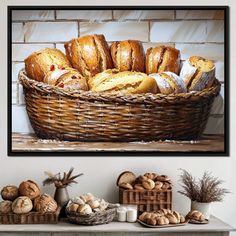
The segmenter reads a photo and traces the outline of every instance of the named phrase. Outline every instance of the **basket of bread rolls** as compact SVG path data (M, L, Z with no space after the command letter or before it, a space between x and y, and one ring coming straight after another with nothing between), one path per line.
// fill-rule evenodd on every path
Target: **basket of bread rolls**
M119 188L119 202L122 204L128 204L137 205L138 213L146 212L150 212L157 211L163 209L167 209L172 210L172 184L170 178L166 175L160 175L156 173L150 172L146 173L143 175L136 176L133 172L129 171L123 171L119 176L117 180L117 185Z
M25 69L19 72L19 81L23 85L26 107L30 122L36 134L40 138L81 141L146 141L171 139L176 140L192 140L200 137L205 127L214 98L220 93L220 83L215 77L215 62L199 56L192 55L181 67L180 58L180 50L167 46L158 46L149 48L145 54L141 41L133 40L128 40L113 42L109 47L104 35L88 35L73 39L65 43L66 55L56 48L46 48L31 54L25 60Z
M0 224L54 224L58 222L60 210L56 202L50 195L45 193L41 193L39 186L35 182L31 180L27 180L22 182L18 187L14 185L8 185L2 188L1 192L1 196L3 200L0 203Z
M68 217L69 222L81 225L97 225L110 223L114 218L116 214L117 206L116 204L112 204L107 202L103 199L100 199L96 197L92 194L91 193L87 193L79 197L72 198L68 203L66 209L67 219Z

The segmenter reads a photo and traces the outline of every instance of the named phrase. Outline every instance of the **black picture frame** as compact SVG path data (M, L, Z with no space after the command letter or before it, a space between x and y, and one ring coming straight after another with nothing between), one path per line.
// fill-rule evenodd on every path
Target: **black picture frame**
M230 40L229 23L230 25L229 16L229 6L8 6L8 17L7 21L8 35L8 83L8 111L7 109L8 119L8 156L163 156L193 156L204 157L208 156L217 157L226 157L230 155L230 135L229 131L230 121L230 109L229 111L230 103L230 94L229 87L230 81L229 74L230 64L229 57ZM11 105L12 93L11 81L12 75L12 11L14 10L223 10L224 12L224 73L225 77L224 86L224 134L224 152L179 152L167 152L145 151L132 151L122 152L100 151L92 152L94 151L82 152L50 152L46 151L38 152L17 152L12 150L12 103Z

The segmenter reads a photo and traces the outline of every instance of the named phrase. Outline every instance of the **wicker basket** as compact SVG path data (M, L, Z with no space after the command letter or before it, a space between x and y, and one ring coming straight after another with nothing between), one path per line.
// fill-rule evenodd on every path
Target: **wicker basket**
M146 94L126 95L119 93L94 93L90 91L70 91L60 88L32 80L27 77L24 71L21 71L19 75L19 82L23 85L27 112L32 126L36 134L39 138L82 141L142 141L173 139L178 140L189 140L196 139L200 137L206 125L214 98L219 94L220 88L220 84L217 79L211 88L201 91L175 95L151 94Z
M137 206L139 213L146 211L148 212L155 211L162 209L168 209L172 210L172 190L128 190L121 188L119 188L119 202L122 204L128 204L137 205Z
M70 212L69 212L66 210L67 217L69 221L70 222L75 224L84 225L97 225L110 223L114 218L116 214L117 206L115 205L110 204L106 210L104 211L97 212L90 214L86 215L82 215L78 213Z
M6 214L0 214L0 224L57 224L61 208L58 208L56 212L50 213L28 212L30 213L24 214L16 214L12 213Z

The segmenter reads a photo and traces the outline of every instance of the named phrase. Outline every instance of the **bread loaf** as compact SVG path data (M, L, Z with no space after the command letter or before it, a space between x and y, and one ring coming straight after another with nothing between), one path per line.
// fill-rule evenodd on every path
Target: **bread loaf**
M19 188L19 192L21 196L26 196L30 198L32 200L39 196L40 194L40 190L38 186L34 181L30 180L26 181L25 181L20 184Z
M146 73L148 74L166 72L164 71L169 71L175 73L175 74L179 74L180 68L180 51L172 47L164 46L160 46L152 48L152 47L147 50L146 55Z
M60 50L53 48L46 48L39 51L33 53L25 59L25 69L28 77L37 81L43 82L43 80L46 74L50 71L52 71L59 68L64 68L71 67L70 63L66 57Z
M49 195L45 193L37 197L34 201L34 209L38 212L44 213L49 212L55 212L57 209L57 204L55 200Z
M155 79L157 84L158 90L157 94L158 93L167 94L174 94L183 93L187 92L186 87L182 79L182 78L171 72L161 72L163 73L154 74L150 74L149 76Z
M142 185L145 189L149 190L152 190L155 186L155 182L153 180L149 179L146 179L148 180L144 180L142 183Z
M25 196L21 196L14 200L14 202L12 204L12 209L14 213L18 214L22 214L30 212L32 210L33 206L32 202L30 198Z
M117 42L112 43L111 48L111 53L114 66L116 68L120 71L131 71L144 72L145 70L145 59L144 50L142 45L140 41L134 40L127 40L123 41Z
M104 35L98 35L89 35L74 39L70 41L65 43L64 46L66 50L66 55L69 60L74 68L78 69L81 74L86 77L92 77L98 73L113 67L113 65L108 45L105 39Z
M80 205L78 208L77 212L81 214L81 215L85 215L93 213L92 212L92 208L87 204L83 204L85 205Z
M200 212L196 210L193 210L189 212L186 217L188 219L197 221L202 222L205 220L205 216Z
M7 214L12 212L12 201L6 200L1 202L0 203L0 213L3 214Z
M102 83L99 83L97 86L91 87L91 91L96 92L119 92L125 94L135 94L150 93L154 93L154 95L157 91L157 85L155 79L152 78L143 73L137 72L121 72L116 74L115 74L104 79ZM95 81L94 84L97 84Z
M193 56L186 60L183 65L180 73L180 77L183 79L188 91L200 91L206 88L207 88L211 87L214 81L215 77L215 66L213 62L213 61L197 56Z
M134 183L136 179L136 175L133 172L129 171L125 171L121 173L117 179L117 183L116 181L117 186L120 186L121 183L127 183L132 184Z
M94 198L93 194L89 193L87 193L79 197L86 203L91 200L94 200Z
M19 195L18 187L11 185L7 185L9 186L5 186L1 191L1 195L3 200L5 200L14 201Z

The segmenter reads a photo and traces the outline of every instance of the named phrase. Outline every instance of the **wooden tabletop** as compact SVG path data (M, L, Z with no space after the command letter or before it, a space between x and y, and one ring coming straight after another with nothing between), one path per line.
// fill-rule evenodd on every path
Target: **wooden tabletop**
M38 139L34 134L12 133L12 151L17 152L96 152L100 151L119 152L135 152L133 151L143 152L147 151L152 152L214 152L224 152L224 135L204 135L200 140L186 141L178 141L168 140L164 141L140 142L80 142L62 141L54 140Z
M55 225L54 224L36 225L38 224L22 225L0 225L0 232L95 232L97 233L102 232L106 233L107 232L134 232L141 233L148 232L146 233L155 232L187 232L228 232L236 230L231 226L225 223L216 217L212 216L210 219L209 224L187 224L183 226L164 228L150 228L144 227L138 223L134 223L112 222L108 224L93 226L87 226L75 225L63 222Z

